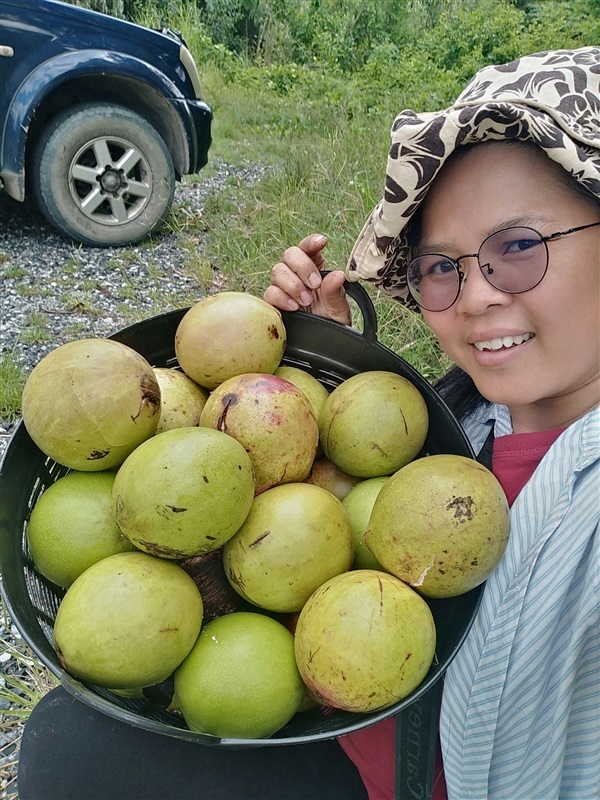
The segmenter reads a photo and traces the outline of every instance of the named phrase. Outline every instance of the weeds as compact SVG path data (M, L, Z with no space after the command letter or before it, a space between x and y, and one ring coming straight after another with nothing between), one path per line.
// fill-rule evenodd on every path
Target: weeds
M21 665L26 667L27 673L25 677L7 676L3 679L3 685L0 685L0 698L10 704L9 708L3 712L0 728L4 729L11 726L14 721L25 722L37 704L45 694L57 684L52 675L46 668L34 659L25 657L21 652L14 648L12 655Z
M0 354L0 419L5 419L11 422L18 417L20 410L20 401L22 392L25 382L25 376L22 370L16 361L12 352L5 352Z
M0 279L4 279L8 280L13 279L18 279L23 277L27 275L27 270L23 267L16 265L11 265L5 268L0 276Z

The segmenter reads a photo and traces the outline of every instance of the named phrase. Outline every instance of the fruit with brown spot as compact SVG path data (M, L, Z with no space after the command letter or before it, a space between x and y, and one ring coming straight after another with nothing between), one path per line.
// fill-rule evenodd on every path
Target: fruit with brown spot
M328 579L349 569L354 555L354 543L349 522L341 502L330 493L320 487L301 482L274 487L256 497L246 521L237 533L224 547L224 568L230 583L241 596L258 606L272 611L291 612L300 610L312 592Z
M221 432L201 427L191 427L167 431L151 438L133 452L118 471L113 488L113 500L117 523L123 534L140 550L163 558L180 559L217 549L236 533L250 510L254 494L254 478L250 458L238 441Z
M175 338L175 352L180 365L184 372L198 384L212 390L229 378L241 374L251 372L273 373L280 364L286 345L286 332L280 312L261 298L242 292L222 292L202 299L188 310L179 324Z
M491 471L474 460L459 455L441 454L418 459L391 476L376 499L365 536L367 546L386 570L404 581L425 596L444 598L462 594L481 584L497 566L507 545L509 533L509 508L503 489Z
M132 349L114 340L97 338L77 340L63 345L52 351L39 362L30 374L23 391L22 404L23 421L30 436L42 452L59 463L79 471L100 471L120 465L137 446L154 434L160 417L160 390L151 366L145 358Z

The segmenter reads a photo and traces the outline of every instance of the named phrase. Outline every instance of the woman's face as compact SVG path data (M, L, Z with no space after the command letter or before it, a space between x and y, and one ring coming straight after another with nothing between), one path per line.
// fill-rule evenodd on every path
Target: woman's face
M461 262L466 279L456 303L444 312L422 312L446 353L471 376L484 398L509 406L515 432L541 430L566 425L583 415L599 401L600 342L600 226L548 242L549 262L547 273L539 285L526 293L510 295L492 287L483 276L474 257ZM484 144L447 163L436 180L422 206L422 234L417 254L425 249L455 258L467 253L476 253L486 237L499 229L514 226L529 226L546 235L600 220L597 209L567 187L561 179L561 169L534 146ZM501 349L490 349L491 341L505 339Z

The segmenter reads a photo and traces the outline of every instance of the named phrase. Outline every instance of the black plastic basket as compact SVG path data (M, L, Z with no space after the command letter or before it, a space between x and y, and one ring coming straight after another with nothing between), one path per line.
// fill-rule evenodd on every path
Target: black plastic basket
M455 599L427 600L434 616L438 636L435 660L422 684L401 702L381 712L353 713L336 710L325 714L320 708L297 713L288 724L269 739L251 740L221 738L189 731L180 717L168 711L169 684L145 690L143 698L126 698L103 688L82 683L63 671L52 644L53 622L64 591L41 576L34 567L27 548L26 531L31 510L44 490L69 470L46 457L32 441L22 422L17 425L0 466L0 569L3 596L10 616L36 655L61 681L67 690L91 706L115 718L144 729L208 745L242 747L304 743L346 734L375 723L406 708L436 684L459 649L470 628L479 603L483 585ZM375 309L366 291L357 284L349 284L348 292L358 305L364 320L363 332L301 312L283 314L288 340L283 363L309 371L330 391L351 375L370 370L388 370L404 376L420 390L428 407L430 424L423 454L447 453L473 457L473 452L461 427L440 396L411 365L378 342ZM180 309L150 318L122 330L110 337L131 347L144 356L153 366L175 368L174 340L177 327L187 309Z

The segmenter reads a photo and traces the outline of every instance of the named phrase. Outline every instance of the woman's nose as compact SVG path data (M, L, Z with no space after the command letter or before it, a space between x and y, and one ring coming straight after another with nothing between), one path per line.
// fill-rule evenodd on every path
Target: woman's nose
M461 257L469 259L468 266L466 263L463 273L459 295L457 301L457 309L463 313L474 315L482 314L491 306L509 304L511 300L511 295L501 291L495 287L485 278L477 257L469 255Z

